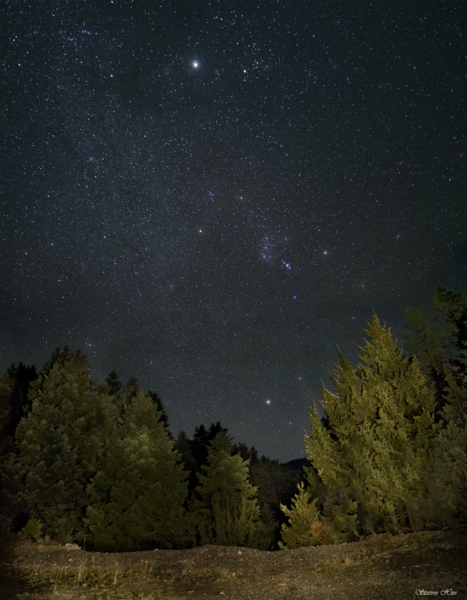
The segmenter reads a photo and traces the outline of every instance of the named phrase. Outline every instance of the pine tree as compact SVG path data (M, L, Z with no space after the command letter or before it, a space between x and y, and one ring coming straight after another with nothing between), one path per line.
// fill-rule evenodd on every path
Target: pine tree
M48 375L53 366L57 364L61 367L67 362L71 360L73 354L68 346L66 346L61 350L58 346L55 351L52 353L51 357L44 365L41 373L44 377Z
M88 488L89 504L83 527L78 537L85 538L98 549L108 551L136 548L170 548L183 545L187 537L188 522L184 507L187 493L186 476L177 453L173 449L173 443L165 429L161 418L162 414L150 398L139 391L125 407L123 416L118 427L110 437L106 446L105 462Z
M353 370L341 355L341 367L333 380L337 391L335 396L323 388L329 420L338 439L334 446L334 456L340 466L333 470L328 462L330 474L322 471L325 467L318 448L320 434L307 441L311 456L315 455L315 466L319 466L321 478L327 487L338 487L341 482L354 493L360 504L360 526L367 531L379 526L387 530L398 530L408 526L413 530L446 522L453 514L446 504L441 510L442 488L446 491L444 498L454 493L445 464L441 467L437 455L439 429L434 426L434 394L419 366L418 361L404 358L388 330L380 326L377 318L374 314L366 334L372 340L366 342L361 359L363 363ZM345 473L339 470L348 465ZM317 426L315 417L311 420Z
M199 472L199 466L193 455L192 450L191 440L189 439L184 431L180 431L174 442L174 448L180 455L184 468L188 475L188 494L189 498L193 497L195 487L198 485L197 473ZM191 498L189 501L191 505Z
M329 427L323 428L315 406L310 413L312 436L306 438L307 454L323 486L318 493L299 496L301 511L314 498L319 498L314 507L322 510L317 521L324 526L331 540L340 534L357 535L361 532L415 530L454 524L456 511L459 504L459 484L452 472L453 468L465 458L462 447L464 433L451 427L450 432L440 436L441 425L434 425L434 393L422 372L416 359L404 358L389 330L381 326L375 314L366 333L370 338L362 349L361 364L354 370L339 351L340 364L331 378L336 388L336 395L322 387ZM289 548L294 539L291 534L283 540ZM311 488L317 483L310 481Z
M117 382L112 376L112 374L116 375L113 371L105 380L110 387L113 402L117 409L118 419L123 417L126 406L130 405L132 400L139 395L142 391L135 377L130 378L123 388L116 392Z
M436 398L435 419L439 422L446 401L445 388L451 386L448 380L449 374L453 375L461 386L465 386L465 379L467 375L466 365L462 362L461 357L467 338L467 301L463 298L461 293L456 293L448 290L443 286L436 284L433 298L437 313L433 315L424 315L418 307L405 308L405 314L408 321L407 332L402 334L405 344L405 348L409 355L418 359L423 372L430 381L434 383Z
M113 370L105 379L106 384L107 383L108 387L108 391L109 395L113 396L117 394L121 389L122 388L122 384L118 377L117 373Z
M464 375L467 364L467 343L463 342L464 348L461 352L460 363L465 370L455 375L451 368L445 365L445 378L446 382L445 395L446 402L443 409L442 416L446 426L440 435L443 442L439 449L439 460L444 464L446 454L450 454L451 462L451 474L456 483L457 491L457 518L462 524L467 524L467 400L467 380ZM452 454L452 447L457 448L456 454Z
M283 524L281 530L282 540L279 544L279 549L290 549L313 546L327 542L331 538L331 534L322 521L322 516L317 505L318 501L318 497L313 498L312 493L310 489L306 489L302 481L298 486L298 492L293 499L291 510L281 504L281 509L289 519L289 524Z
M46 368L47 375L41 375L32 385L28 396L33 408L20 422L16 431L16 444L17 452L10 455L7 467L7 491L14 501L30 518L40 520L45 526L45 533L60 539L70 539L79 523L85 503L85 488L98 468L104 440L112 426L113 413L108 397L95 392L84 356L77 352L73 354L68 353L65 360L56 360Z
M462 352L467 341L467 301L463 298L462 293L456 293L448 289L438 283L435 287L434 298L435 305L439 314L443 315L449 334L455 338L455 347Z
M450 367L445 364L444 371L446 386L444 390L446 403L443 410L442 416L445 422L455 422L460 428L467 427L467 378L462 371L456 376ZM467 367L467 343L463 342L465 347L462 351L462 357L460 362L464 369Z
M13 502L11 496L4 488L8 476L7 465L7 456L15 451L15 431L22 416L30 410L30 405L27 399L29 389L31 384L38 376L34 366L30 367L25 366L20 362L18 366L12 364L0 381L0 530L19 529L25 524L21 517L21 512Z
M196 428L193 436L191 440L191 447L193 456L198 466L198 471L201 471L202 466L206 465L210 445L220 431L227 433L228 430L222 426L220 422L215 423L217 424L212 423L208 429L205 428L203 424Z
M198 474L200 484L196 490L200 498L196 504L197 511L196 518L196 524L201 544L212 544L234 546L247 546L257 548L267 548L271 542L270 533L261 520L261 512L256 499L257 489L248 482L248 462L243 460L240 455L231 456L232 444L232 439L225 431L221 430L212 442L208 452L208 464L203 467L205 474Z
M170 434L169 429L169 422L168 417L164 409L162 401L156 392L149 390L147 394L155 405L157 409L161 414L161 421L163 424L165 430Z
M416 307L407 307L405 310L405 315L409 323L407 327L408 331L402 334L405 344L406 351L412 356L417 358L422 369L426 376L434 378L440 375L442 371L443 365L453 355L450 351L454 341L453 336L442 326L439 315L423 314L420 308Z
M18 424L22 417L30 408L30 404L27 399L30 386L38 377L34 366L30 367L25 366L20 362L18 366L12 364L8 369L4 376L0 379L0 454L3 454L14 449L14 435Z

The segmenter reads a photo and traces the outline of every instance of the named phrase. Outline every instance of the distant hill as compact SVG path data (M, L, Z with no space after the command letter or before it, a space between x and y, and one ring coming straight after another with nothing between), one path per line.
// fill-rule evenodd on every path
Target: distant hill
M294 471L301 472L306 467L311 467L311 465L310 461L306 458L298 458L300 459L295 459L290 461L286 463L284 463L287 467Z

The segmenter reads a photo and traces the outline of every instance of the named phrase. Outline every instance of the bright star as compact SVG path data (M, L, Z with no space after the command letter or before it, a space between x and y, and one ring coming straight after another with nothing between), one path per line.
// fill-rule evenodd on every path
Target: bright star
M271 400L267 399L269 400L266 400L266 404L269 405L271 404Z

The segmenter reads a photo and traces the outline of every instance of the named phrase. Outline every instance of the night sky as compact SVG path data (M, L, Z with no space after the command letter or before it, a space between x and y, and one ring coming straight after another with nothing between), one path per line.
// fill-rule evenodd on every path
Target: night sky
M78 1L42 1L3 1L2 6L2 141L0 363L2 374L13 361L42 367L56 347L67 345L86 354L94 379L101 380L114 368L123 382L135 375L143 390L155 390L163 401L173 433L220 421L236 439L270 457L284 461L305 455L304 430L309 430L308 412L314 400L321 400L321 379L332 388L328 373L337 359L336 343L354 366L373 310L400 340L405 305L417 305L430 312L435 283L466 293L465 1L283 1Z

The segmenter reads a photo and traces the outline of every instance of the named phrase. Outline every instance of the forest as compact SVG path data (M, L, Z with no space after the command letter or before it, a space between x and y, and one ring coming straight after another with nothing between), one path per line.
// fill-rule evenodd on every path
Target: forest
M75 542L95 550L111 552L156 549L184 549L206 544L274 550L358 540L369 534L383 532L397 533L430 529L467 527L467 300L438 283L433 294L434 314L423 314L419 308L407 307L403 349L399 348L389 329L373 315L364 332L366 337L355 369L338 349L339 364L330 372L334 391L322 387L322 404L326 417L320 419L315 406L310 409L311 435L306 438L307 460L281 464L234 440L220 423L197 427L191 439L183 431L172 435L168 416L156 392L141 390L135 378L123 384L114 370L101 382L93 381L84 355L67 347L57 349L38 374L35 367L13 364L0 379L0 531L20 532L25 538Z

